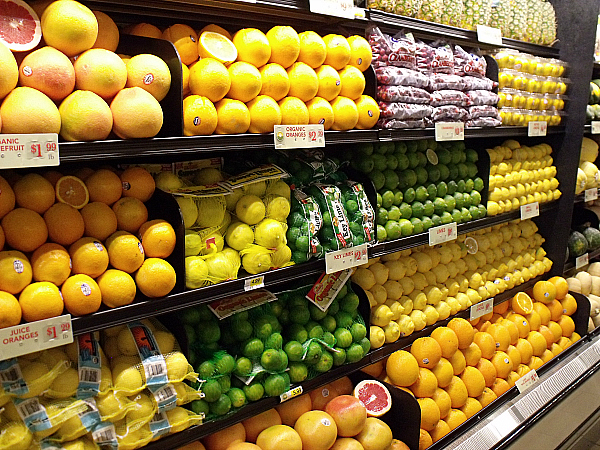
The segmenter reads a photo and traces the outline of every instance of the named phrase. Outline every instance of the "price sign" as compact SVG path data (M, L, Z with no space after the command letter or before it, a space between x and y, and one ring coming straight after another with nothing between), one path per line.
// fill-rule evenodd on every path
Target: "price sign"
M6 328L0 329L0 341L1 343L0 360L6 359L42 350L56 347L71 343L73 342L73 335L71 323L71 316L68 314L61 316L47 319Z
M59 166L59 154L58 135L54 133L45 133L43 134L4 134L0 135L0 168L4 169L28 167L34 167Z
M584 201L587 202L597 200L598 196L598 189L596 188L591 188L593 189L589 189L585 190L584 195Z
M300 395L304 392L302 386L299 386L286 392L280 395L280 402L284 402Z
M530 387L538 382L539 378L536 371L533 369L514 382L520 393L522 393Z
M591 134L600 134L600 121L592 121L591 124Z
M431 246L439 244L457 239L457 222L452 222L452 223L432 228L429 229L429 245Z
M324 129L322 124L317 125L276 125L274 128L274 137L275 149L291 149L304 148L325 147L325 142Z
M470 321L478 318L493 311L493 298L490 298L483 301L473 305L470 308Z
M247 292L256 289L264 287L264 275L262 275L257 277L245 280L244 289Z
M528 136L532 137L539 136L546 136L547 134L547 122L543 121L532 121L528 123Z
M589 264L589 254L587 253L575 259L575 265L576 269L579 269Z
M500 29L483 25L477 25L477 37L479 42L486 43L494 45L503 45L502 38L502 34Z
M329 274L364 264L368 262L367 244L361 244L361 245L326 253L325 257L326 269L326 273Z
M524 220L539 216L539 202L535 202L533 203L532 203L520 206L521 220Z
M223 299L214 301L208 305L210 310L214 313L219 320L223 319L239 312L244 311L275 300L278 298L273 294L265 289L258 289L247 293L241 294Z
M435 141L464 141L464 123L460 122L439 122L435 124Z
M314 13L329 15L349 19L355 19L355 8L353 0L309 0L310 7L310 11Z

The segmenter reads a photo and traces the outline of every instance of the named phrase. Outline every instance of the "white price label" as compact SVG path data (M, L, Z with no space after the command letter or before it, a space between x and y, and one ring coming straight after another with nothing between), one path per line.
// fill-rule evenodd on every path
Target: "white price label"
M432 228L429 229L429 245L431 246L458 239L457 238L457 222L453 222L448 224Z
M59 159L59 152L58 135L54 133L45 133L43 134L4 134L0 135L0 168L4 169L28 167L36 167L57 166L60 164Z
M477 25L477 38L479 42L486 43L494 45L503 45L502 38L502 34L500 29L483 25Z
M493 311L493 304L494 298L490 298L475 304L470 307L470 321L478 318Z
M56 347L71 343L73 342L73 335L71 323L71 317L68 313L67 315L60 316L6 328L0 329L0 341L2 344L2 352L1 359L6 359L19 356L37 351Z
M520 206L521 221L522 220L524 220L539 216L539 202L536 202L532 203Z
M364 264L368 262L368 257L367 244L361 244L361 245L330 252L326 253L325 257L326 269L326 274L337 272Z
M592 121L591 124L591 134L600 134L600 121Z
M584 201L587 202L597 200L598 196L598 189L596 188L591 188L593 189L589 189L585 190L584 195Z
M542 136L546 136L547 134L547 122L545 121L532 121L528 123L528 137Z
M460 122L439 122L435 124L435 141L464 141L464 123Z
M329 15L349 19L355 19L355 8L353 0L309 0L310 7L310 11L314 13Z
M514 382L516 386L521 394L530 387L538 382L539 378L534 368L520 378Z
M280 395L280 401L283 402L287 401L300 395L304 392L302 386L299 386L286 392Z
M244 289L246 292L264 287L264 275L262 275L257 277L249 279L246 279L244 285Z
M324 128L322 124L317 125L276 125L274 128L274 139L275 149L291 149L304 148L325 147L325 143Z
M587 253L575 259L575 268L578 269L588 265L589 263L589 254Z

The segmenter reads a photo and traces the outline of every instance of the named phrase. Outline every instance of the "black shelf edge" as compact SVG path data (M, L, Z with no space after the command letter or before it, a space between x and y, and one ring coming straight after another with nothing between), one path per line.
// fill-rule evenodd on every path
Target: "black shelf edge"
M574 204L582 203L585 202L585 192L578 194L575 195L574 200Z
M565 263L563 273L566 274L574 269L575 269L575 261L573 260L569 260L569 261ZM588 253L588 259L590 263L595 259L599 257L600 257L600 248Z
M584 134L591 134L591 124L585 124L584 127Z

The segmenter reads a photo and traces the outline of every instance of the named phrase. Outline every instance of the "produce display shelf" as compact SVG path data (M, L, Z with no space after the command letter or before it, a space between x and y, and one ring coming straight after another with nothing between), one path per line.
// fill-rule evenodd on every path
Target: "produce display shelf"
M569 273L575 269L575 261L573 260L569 260L569 261L565 263L563 272L565 275ZM594 260L600 257L600 248L588 253L588 258L590 263Z
M585 201L585 193L581 193L576 195L575 194L574 200L574 204L581 203Z
M585 124L584 127L584 134L591 134L591 124Z

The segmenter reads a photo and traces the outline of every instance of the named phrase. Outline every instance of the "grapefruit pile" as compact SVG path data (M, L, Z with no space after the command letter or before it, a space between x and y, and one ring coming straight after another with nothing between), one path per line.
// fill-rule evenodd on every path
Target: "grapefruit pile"
M132 57L115 54L119 40L119 30L110 17L100 11L93 11L76 1L60 0L51 3L40 12L41 18L21 0L2 1L3 8L11 7L10 14L19 25L9 25L14 33L8 35L5 30L0 30L0 65L3 69L0 75L0 132L5 133L59 133L66 141L86 141L107 139L111 131L122 139L154 137L160 130L163 122L163 112L159 103L170 89L171 75L166 63L155 55L141 54ZM46 46L38 46L42 35Z
M56 171L18 175L9 171L9 181L0 176L0 327L15 326L23 320L30 322L60 315L64 310L76 316L94 313L103 304L110 308L133 303L138 288L146 297L159 297L167 295L175 286L176 276L174 269L165 259L172 253L176 242L175 232L169 223L160 219L148 221L148 211L144 203L153 195L155 185L152 176L142 167L130 167L123 171L82 169L73 175L64 176Z

